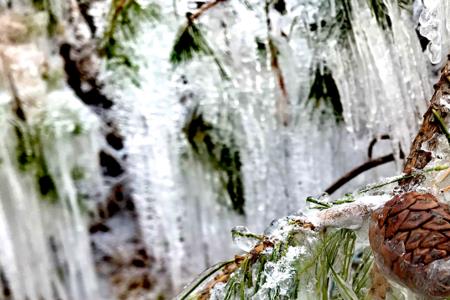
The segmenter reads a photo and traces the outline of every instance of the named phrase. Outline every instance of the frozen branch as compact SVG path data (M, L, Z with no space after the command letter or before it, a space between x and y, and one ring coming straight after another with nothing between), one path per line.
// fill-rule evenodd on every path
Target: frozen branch
M204 4L197 10L193 13L188 15L188 18L190 21L191 22L197 19L207 11L220 3L227 1L228 0L217 0L209 2L208 2Z

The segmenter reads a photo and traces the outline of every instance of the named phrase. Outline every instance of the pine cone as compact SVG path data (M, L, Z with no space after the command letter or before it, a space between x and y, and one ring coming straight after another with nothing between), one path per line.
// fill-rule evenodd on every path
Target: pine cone
M370 244L373 251L376 263L383 273L389 278L407 287L420 294L432 297L439 297L450 296L450 206L440 202L432 195L428 193L424 194L415 192L409 192L394 197L381 208L375 211L372 215L369 233Z

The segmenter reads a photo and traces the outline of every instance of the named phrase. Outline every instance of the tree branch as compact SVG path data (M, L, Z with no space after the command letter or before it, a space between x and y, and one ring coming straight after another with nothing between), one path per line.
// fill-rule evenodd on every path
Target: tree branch
M208 10L214 7L220 3L223 2L228 1L226 0L215 0L215 1L204 3L198 10L191 14L188 14L188 18L191 22L197 19Z
M379 140L387 140L391 139L390 135L388 134L382 134L384 135L376 136L370 143L368 149L368 158L371 159L372 159L373 149L376 144Z
M443 69L439 82L434 86L435 90L434 94L430 102L430 106L424 115L422 125L412 144L411 149L404 168L404 173L410 173L415 169L422 169L432 160L432 155L430 151L423 150L422 147L426 142L430 142L431 151L436 144L433 138L440 130L439 123L437 123L433 110L434 108L444 119L447 114L442 108L439 102L443 95L450 94L450 85L449 81L450 73L450 63L448 60Z
M351 170L340 178L325 190L325 194L326 193L330 195L351 180L356 177L360 174L366 171L381 165L391 162L395 160L394 154L390 154L374 159L372 159Z
M0 53L0 58L2 62L3 70L3 72L7 78L10 88L11 93L13 97L13 110L15 114L20 120L25 121L26 121L26 116L24 111L22 107L22 100L20 99L18 90L13 78L10 67L9 63L5 57L4 53Z

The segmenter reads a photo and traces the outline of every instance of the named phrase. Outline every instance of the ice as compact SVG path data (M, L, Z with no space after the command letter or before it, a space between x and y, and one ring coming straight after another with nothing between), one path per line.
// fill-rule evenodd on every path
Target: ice
M102 181L98 165L92 163L92 157L96 157L99 149L98 138L98 119L68 90L60 90L47 95L45 106L35 113L31 126L38 134L39 142L38 147L42 147L42 154L57 191L56 199L50 200L39 192L34 172L25 172L19 169L17 162L17 141L15 137L9 105L1 105L0 110L1 135L5 145L0 149L1 166L0 171L0 238L3 244L0 255L0 266L14 299L52 299L56 297L62 299L98 299L98 288L90 246L85 209L92 206L96 198L102 195ZM73 168L82 166L86 182L81 184L72 177ZM74 127L83 122L83 132L74 138ZM87 197L91 199L80 208L80 197Z
M382 28L365 0L345 1L352 9L343 10L342 1L326 0L286 1L286 15L270 9L271 29L269 33L264 7L259 0L246 1L253 9L248 9L242 1L224 1L200 17L198 21L208 43L230 76L229 82L221 78L214 57L200 56L175 68L168 60L177 30L187 22L183 16L191 9L193 1L158 1L162 17L158 22L144 23L135 40L127 44L136 54L140 85L133 85L121 69L112 71L104 67L98 76L103 85L103 92L115 101L109 116L124 139L127 172L124 179L131 188L140 231L149 255L154 258L152 270L157 285L177 292L198 273L218 261L228 259L240 250L249 251L257 238L236 238L240 247L232 243L230 229L239 224L245 225L235 233L263 232L271 221L276 220L264 234L280 241L286 239L293 227L292 220L303 220L305 216L291 214L307 209L306 197L322 195L324 190L350 170L367 161L367 148L374 137L389 133L389 140L377 142L373 157L394 153L396 162L366 172L337 191L336 196L354 190L360 186L401 172L401 153L407 154L431 95L430 62L436 64L444 60L448 49L449 5L444 1L416 1L414 13L418 20L407 10L398 8L397 1L383 0L390 18L390 28ZM76 103L74 96L64 89L50 95L39 76L26 77L41 72L40 63L46 59L38 50L45 47L23 45L25 59L12 65L21 88L20 95L37 115L44 103L53 105L43 124L52 130L54 137L45 141L45 156L61 190L60 201L56 207L40 201L31 179L21 174L13 164L14 144L2 149L0 223L0 237L4 243L0 250L0 263L18 299L41 297L48 300L54 284L62 299L97 299L95 274L89 247L85 215L76 204L79 188L68 175L76 163L87 169L88 174L99 172L95 159L100 137L96 127L97 118L87 111L81 111L82 137L70 140L66 133L80 128L65 117L73 110L60 104ZM196 113L201 115L205 125L223 146L200 156L187 138L185 129ZM289 263L304 254L304 248L295 247L287 251L285 265L267 264L267 290L275 286L277 276L283 289L291 274ZM55 236L56 247L69 275L65 283L56 276L48 242L49 235ZM98 27L98 38L104 31L109 1L94 1L90 10ZM313 99L314 87L326 82L326 91L337 91L343 115L338 117L328 101L337 99L336 95ZM224 150L239 157L234 174L210 158ZM234 207L228 181L233 176L239 176L244 202L240 211ZM331 218L329 223L339 227L362 228L363 210L356 210L354 222L348 223ZM13 131L7 130L11 112L5 112L1 129L2 139L12 144ZM93 174L92 186L85 182L78 184L96 196L103 183ZM280 72L272 69L268 37L277 49ZM426 54L422 53L415 30L418 21L420 34L430 40ZM286 100L281 96L277 74L282 76L286 85ZM285 107L289 122L279 122L280 101ZM374 196L360 201L383 203L388 196ZM50 0L57 16L62 16L63 5ZM18 51L16 46L6 49L5 55L13 59ZM81 39L88 39L90 35L86 26L80 28ZM13 1L18 10L29 5L29 1ZM314 221L318 220L316 212L306 215ZM30 257L43 258L34 264ZM215 297L222 295L218 286ZM336 31L342 24L346 29ZM338 16L343 23L335 23ZM111 225L120 227L120 221Z
M427 53L431 62L434 64L441 64L445 59L449 49L450 44L449 43L450 21L447 19L450 12L450 6L447 1L429 0L423 0L423 5L419 19L419 31L421 35L429 40L429 44L427 46Z
M257 237L257 235L251 233L246 227L242 226L235 226L231 231L234 244L240 249L246 252L249 252L261 239Z
M342 10L337 1L312 1L285 1L288 12L285 16L271 10L272 32L267 33L264 7L257 1L247 1L254 8L249 10L241 1L224 2L199 18L202 32L231 77L231 81L223 81L212 57L199 57L174 69L167 61L175 35L184 20L181 16L189 10L188 2L179 2L176 14L171 3L160 3L164 19L143 29L136 50L141 57L141 87L127 87L121 91L113 90L120 74L103 74L109 83L105 88L117 99L115 109L117 123L126 139L126 149L140 224L149 251L157 258L155 263L176 289L180 288L196 274L215 262L229 258L238 250L231 241L229 231L238 224L248 227L251 232L262 232L271 221L306 208L305 197L321 195L325 189L344 174L367 160L367 147L374 136L389 133L390 140L378 142L373 157L393 153L398 162L370 171L352 181L337 193L349 192L361 185L401 172L400 152L408 153L411 141L417 131L431 93L428 59L421 51L411 15L392 1L385 1L391 20L391 30L382 29L365 1L352 0L350 18L352 31L344 37L328 31L336 15ZM195 111L201 112L203 118L216 129L224 144L233 144L240 155L242 180L244 191L244 215L233 211L227 191L223 189L223 177L194 153L182 130ZM322 103L315 111L307 101L316 75L325 76L329 71L339 93L343 111L343 120L337 122L329 106ZM269 33L277 47L281 71L286 83L290 121L286 126L278 122L276 108L280 93L268 56L267 39ZM257 52L256 38L263 52Z

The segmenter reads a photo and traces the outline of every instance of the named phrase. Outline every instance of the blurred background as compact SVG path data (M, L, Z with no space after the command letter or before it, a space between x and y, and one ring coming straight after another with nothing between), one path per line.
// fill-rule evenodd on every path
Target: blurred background
M231 228L245 225L250 231L261 233L275 219L300 212L307 206L306 197L342 196L358 187L399 173L433 91L432 86L449 51L450 3L436 0L227 0L198 1L180 0L0 0L0 299L171 299L202 270L241 251L232 241Z

